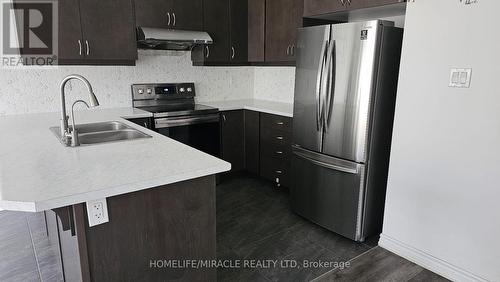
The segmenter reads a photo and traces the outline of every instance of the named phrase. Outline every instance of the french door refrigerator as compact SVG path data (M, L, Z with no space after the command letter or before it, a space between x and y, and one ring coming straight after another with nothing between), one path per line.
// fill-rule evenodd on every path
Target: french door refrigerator
M369 236L381 230L383 215L393 121L403 30L395 27L392 22L375 20L370 21L300 28L298 32L296 77L293 126L292 183L290 190L292 208L296 213L325 228L356 241L363 241Z

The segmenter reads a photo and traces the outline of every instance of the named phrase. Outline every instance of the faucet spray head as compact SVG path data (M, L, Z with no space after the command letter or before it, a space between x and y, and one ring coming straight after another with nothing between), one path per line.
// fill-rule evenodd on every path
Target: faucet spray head
M98 100L95 94L93 93L95 92L90 92L90 96L89 98L90 102L90 106L92 107L96 107L100 105Z

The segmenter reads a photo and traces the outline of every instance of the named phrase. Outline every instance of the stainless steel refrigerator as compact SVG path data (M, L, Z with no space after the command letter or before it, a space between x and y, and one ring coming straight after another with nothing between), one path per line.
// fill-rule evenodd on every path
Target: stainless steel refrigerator
M382 224L397 84L403 31L391 22L377 20L372 21L299 28L297 48L297 60L293 128L291 204L296 213L325 228L356 241L364 241L367 237L380 231Z

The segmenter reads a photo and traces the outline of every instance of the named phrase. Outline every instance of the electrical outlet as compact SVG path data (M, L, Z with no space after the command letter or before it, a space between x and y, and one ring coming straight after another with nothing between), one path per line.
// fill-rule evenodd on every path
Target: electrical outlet
M106 199L99 199L101 200L96 200L88 202L86 202L87 211L89 224L89 227L91 227L105 223L109 222L109 219Z
M452 68L450 72L450 76L449 87L462 88L469 88L471 83L472 68Z

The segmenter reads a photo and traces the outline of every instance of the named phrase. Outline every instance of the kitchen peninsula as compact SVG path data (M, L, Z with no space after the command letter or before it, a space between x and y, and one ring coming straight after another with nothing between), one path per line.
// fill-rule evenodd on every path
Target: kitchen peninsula
M174 279L205 281L216 281L215 269L166 269L150 268L151 260L186 259L215 259L215 174L230 170L230 164L130 122L125 119L150 117L150 113L131 108L119 108L76 112L77 124L117 121L123 123L151 136L148 138L73 148L63 146L48 128L59 125L59 115L55 113L16 115L0 117L0 127L3 131L0 140L0 209L15 211L44 212L46 217L49 237L59 243L65 281L156 281ZM86 202L107 198L109 222L91 227L87 218Z

